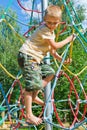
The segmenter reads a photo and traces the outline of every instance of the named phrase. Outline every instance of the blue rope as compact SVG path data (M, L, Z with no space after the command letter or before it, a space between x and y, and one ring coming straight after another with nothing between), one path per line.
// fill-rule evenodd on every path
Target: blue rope
M44 112L44 119L46 120L47 119L46 114L47 109L48 105L49 101L50 102L53 91L56 86L56 82L58 81L58 77L57 76L58 76L60 71L61 71L62 66L66 57L66 55L70 46L70 43L69 46L68 44L64 54L62 61L57 71L56 76L55 76L54 81L51 92L50 93L46 102L46 106ZM52 111L51 115L53 113ZM52 110L53 112L53 109Z
M0 88L4 98L6 102L7 108L8 106L8 110L10 113L10 107L7 99L4 91L1 83L0 84Z

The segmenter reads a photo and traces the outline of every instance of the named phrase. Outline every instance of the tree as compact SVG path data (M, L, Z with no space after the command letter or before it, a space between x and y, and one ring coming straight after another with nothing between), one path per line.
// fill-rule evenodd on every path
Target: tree
M20 42L25 38L19 34L20 28L16 22L17 21L15 21L11 18L6 15L4 15L4 19L2 19L2 22L0 24L0 31L1 29L0 34L0 64L11 74L15 77L16 77L19 71L19 69L17 61L17 57L18 51L22 43ZM2 69L1 65L0 68L0 84L1 82L5 91L6 92L7 92L10 86L11 86L14 79ZM9 10L9 13L12 17L17 18L17 17L16 13L11 10ZM1 10L0 13L3 17L3 10Z

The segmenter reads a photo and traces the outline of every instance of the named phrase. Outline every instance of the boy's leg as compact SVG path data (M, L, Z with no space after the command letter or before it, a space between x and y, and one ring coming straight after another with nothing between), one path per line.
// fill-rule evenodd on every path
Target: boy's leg
M20 55L21 57L19 58L23 58L23 66L21 66L23 74L24 80L25 80L26 88L25 88L27 91L24 92L25 105L26 113L26 121L32 124L37 125L41 123L42 121L42 119L37 117L33 115L32 110L32 104L33 96L32 92L29 92L28 93L28 89L30 91L32 88L34 91L35 87L33 89L33 86L35 86L35 84L39 84L40 83L41 85L40 75L40 71L39 66L36 62L33 62L33 60L35 61L35 59L32 59L34 58L33 57L26 55L22 53L20 53ZM37 86L39 85L36 85Z
M44 106L44 104L45 104L43 100L41 100L37 95L36 98L35 97L34 102L42 106Z
M41 90L37 90L33 92L33 102L34 102L42 106L44 106L44 101L42 100L37 96L40 91Z
M49 82L54 78L54 75L49 75L51 76L47 76L47 77L43 79L43 87L46 87Z
M35 91L33 93L33 102L34 102L40 105L44 106L44 102L37 96L39 92L39 90ZM43 81L43 87L46 87L50 80L51 81L53 79L54 75L53 75L46 77Z
M48 64L44 62L44 63L41 64L41 68L42 76L43 82L42 80L43 84L43 87L46 87L49 82L54 78L55 72L53 68Z
M29 92L25 91L24 97L25 95L25 100L26 114L26 122L29 122L31 124L38 125L42 123L42 119L37 117L33 115L32 110L32 101L36 101L35 102L42 105L43 107L44 103L37 95L38 95L38 91L31 92L33 91ZM45 87L48 83L50 81L53 79L54 75L53 75L46 77L43 81L43 87Z
M32 110L32 98L33 94L34 93L25 91L24 98L25 96L25 102L26 116L26 122L29 122L31 124L38 125L42 123L42 119L37 117L33 115Z

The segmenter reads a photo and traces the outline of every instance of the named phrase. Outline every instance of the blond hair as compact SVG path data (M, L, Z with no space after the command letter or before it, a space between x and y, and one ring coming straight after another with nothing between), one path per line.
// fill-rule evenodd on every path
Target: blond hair
M49 5L45 11L44 20L48 19L46 18L50 16L51 17L53 17L59 19L61 22L62 16L62 11L60 7L55 5Z

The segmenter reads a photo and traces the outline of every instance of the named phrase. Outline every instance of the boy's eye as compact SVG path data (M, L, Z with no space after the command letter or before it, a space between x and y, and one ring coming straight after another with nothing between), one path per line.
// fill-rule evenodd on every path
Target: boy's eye
M59 23L57 22L51 22L47 21L48 24L51 25L55 25Z

